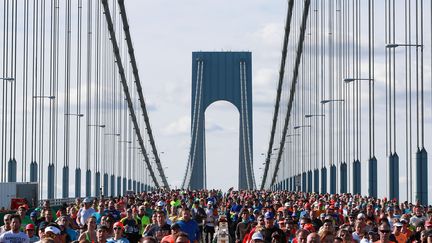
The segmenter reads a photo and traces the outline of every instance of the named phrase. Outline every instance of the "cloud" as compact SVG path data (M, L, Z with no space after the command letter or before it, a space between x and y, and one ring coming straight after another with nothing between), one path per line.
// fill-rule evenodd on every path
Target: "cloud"
M280 45L281 41L281 37L283 32L284 27L282 23L268 23L264 25L254 34L256 35L260 40L269 45Z
M206 125L206 132L223 132L224 130L224 128L219 125L218 125L214 123L210 123L209 125Z
M169 135L175 136L176 135L185 135L190 133L190 117L188 116L182 116L175 121L171 123L167 126L164 129L164 134Z

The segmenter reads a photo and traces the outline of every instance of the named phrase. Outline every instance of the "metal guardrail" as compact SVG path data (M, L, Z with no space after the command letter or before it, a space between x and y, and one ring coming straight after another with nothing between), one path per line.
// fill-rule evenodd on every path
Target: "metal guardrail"
M40 206L42 205L44 201L49 200L50 204L50 206L54 207L63 205L64 203L71 204L69 203L74 203L76 198L58 198L54 199L48 199L40 200L38 201L38 205Z

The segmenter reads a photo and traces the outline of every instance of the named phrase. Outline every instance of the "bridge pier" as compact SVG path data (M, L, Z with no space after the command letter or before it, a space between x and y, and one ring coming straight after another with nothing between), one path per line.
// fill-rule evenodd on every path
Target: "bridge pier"
M47 198L49 199L53 199L54 197L54 190L55 184L54 186L55 172L55 168L54 164L50 164L48 167L48 189Z
M428 160L427 156L427 151L423 147L420 151L420 148L417 148L416 157L416 188L415 199L420 201L421 204L426 205L428 204L428 185L427 181L428 175L428 171L427 164Z
M373 197L377 197L377 160L375 156L369 159L368 163L368 170L369 176L368 174L369 180L369 187L368 192L369 196Z
M32 161L30 164L30 182L37 182L38 180L38 166L36 161Z
M359 160L355 160L353 163L353 194L361 194L361 164Z
M334 164L330 166L330 192L331 194L335 194L336 192L337 173L337 170L335 165Z
M399 157L395 151L394 153L390 155L389 160L389 200L393 200L394 199L399 200Z
M101 189L100 191L101 187L101 175L99 171L98 170L95 174L95 197L100 197Z
M117 178L117 186L116 195L119 196L121 195L121 178L119 175Z
M306 192L307 192L307 176L306 172L303 172L301 175L302 180L301 191Z
M348 182L347 173L347 164L344 162L342 162L340 166L340 192L343 193L347 193L347 186Z
M69 167L65 165L63 168L62 179L62 197L65 198L69 198Z
M13 158L11 158L8 162L8 182L16 182L17 180L17 163L15 159Z
M90 197L92 193L91 190L91 183L92 185L91 176L91 171L88 169L86 172L86 197Z
M103 176L103 194L104 196L108 196L109 190L109 178L108 173L104 173Z
M111 174L110 179L110 196L113 197L115 196L115 185L116 179L114 174Z
M313 172L314 182L314 191L315 193L319 193L319 169L315 169Z
M76 168L75 171L75 196L76 198L81 197L81 170L80 168Z
M322 194L326 194L327 192L327 170L325 166L322 168L321 169L321 192Z

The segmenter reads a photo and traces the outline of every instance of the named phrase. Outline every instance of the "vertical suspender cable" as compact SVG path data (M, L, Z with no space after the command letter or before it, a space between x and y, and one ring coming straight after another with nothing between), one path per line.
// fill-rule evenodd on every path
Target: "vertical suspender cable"
M8 32L6 30L6 16L7 6L8 0L5 5L6 5L3 9L3 39L2 60L2 76L5 77L5 66L7 62L6 61L6 52L7 50L6 45L6 41ZM5 120L4 109L2 109L2 113L1 118L2 122L1 123L1 131L2 129L1 136L2 134L1 143L1 158L0 156L1 162L1 167L2 171L7 171L5 167L5 161L3 158L5 152L2 146L6 143L3 141L4 135L4 124ZM5 107L4 103L5 101L5 95L4 91L5 87L5 81L4 83L2 79L2 107ZM4 182L4 177L6 173L2 173L0 180L2 182Z
M68 197L69 179L69 160L70 126L70 68L71 55L70 57L71 35L71 1L67 0L65 8L65 70L64 76L65 80L65 92L64 125L64 151L63 172L62 176L63 182L63 198ZM77 114L77 120L79 117Z
M143 113L145 124L146 122L147 133L149 137L149 140L155 160L156 166L162 180L164 187L169 188L169 186L164 173L159 157L154 140L146 107L144 97L143 98L141 83L136 62L134 51L130 34L129 29L128 21L126 15L126 11L124 7L124 0L118 0L118 2L122 19L123 27L125 33L126 41L128 46L129 54L133 71L135 82L136 87L138 92L140 105Z
M37 67L35 67L37 64L37 37L38 17L39 13L38 12L39 0L34 1L33 12L33 27L32 32L33 30L32 43L33 43L32 48L32 117L31 122L32 126L31 133L32 131L31 140L31 161L36 161L35 149L36 139L36 103L35 105L36 100L34 97L38 94L36 93L37 71ZM39 165L38 170L39 173L40 191L42 197L43 181L43 176L42 178L43 172L42 161L39 161Z
M10 139L10 155L11 161L13 168L13 181L17 181L17 167L15 155L15 148L16 114L16 82L11 82L11 94L12 98L11 105L11 116ZM11 74L14 79L16 79L17 48L17 27L18 23L17 18L17 14L18 2L12 3L13 19L12 24L13 37L12 44L13 46L11 56Z
M357 152L356 159L360 161L361 161L361 137L360 137L362 133L362 115L361 90L362 84L361 86L362 81L358 81L356 82L357 86L357 108L358 112L357 121ZM362 40L361 31L362 27L361 26L362 21L361 16L361 9L360 2L361 1L357 0L357 34L357 58L356 62L357 68L357 75L358 79L360 77L362 72L361 67L362 58L361 41Z
M282 138L280 142L277 160L276 161L276 168L278 168L281 158L283 151L284 146L287 133L288 125L290 119L293 102L295 93L298 75L298 71L302 55L303 47L309 10L310 4L310 0L305 0L304 5L301 25L300 28L300 32L297 49L296 54L295 64L293 72L293 76L292 78L290 92L284 124L282 135ZM273 185L275 182L277 174L277 170L275 170L272 176L272 179L270 185Z
M90 157L91 140L91 136L90 125L95 125L94 129L100 129L100 124L91 124L92 112L92 81L91 83L92 77L92 25L93 21L92 14L92 1L88 1L87 18L87 42L86 53L87 51L86 60L86 90L86 147L86 196L90 196L91 192L91 182L87 176L91 176Z
M389 52L387 47L385 50L385 87L386 113L385 111L386 117L386 156L390 156L392 152L391 149L391 141L390 128L391 130L390 123L390 115L389 94L389 88L390 84L389 79L389 67L388 63L389 59ZM389 43L389 39L388 36L389 36L388 29L389 14L388 5L389 0L385 0L385 43Z
M24 0L23 21L24 24L23 31L24 29L23 38L23 87L22 85L23 90L22 95L23 99L22 114L23 119L22 122L22 143L21 147L22 157L22 181L26 181L27 169L27 118L28 114L27 110L28 94L27 96L28 90L28 58L29 60L28 54L29 20L29 0Z
M1 138L1 163L2 171L7 172L6 153L6 148L7 144L6 135L6 131L5 126L7 126L7 89L6 82L2 79L2 105L3 109L2 109ZM5 77L8 75L8 63L9 63L8 59L9 45L8 47L9 41L9 0L7 0L4 9L4 13L3 34L4 32L3 41L3 72L2 76ZM2 183L6 181L6 173L2 173L1 178Z
M393 66L392 70L393 78L392 77L393 85L393 97L392 95L393 101L392 103L393 107L393 136L394 142L393 141L394 150L395 154L397 149L396 147L396 143L397 139L396 135L396 70L395 72L396 68L395 61L396 63L395 56L395 48L392 48L392 63L391 63ZM393 0L392 9L392 22L391 20L392 26L392 43L395 43L395 39L396 29L395 31L396 19L395 17L396 13L395 0Z
M420 48L420 100L420 121L421 131L420 148L424 148L424 132L425 134L424 127L424 81L423 64L424 60L423 51L424 38L423 17L423 0L420 0L420 44L417 45L417 49Z
M41 13L40 26L40 56L38 61L39 65L39 81L40 79L39 88L39 97L45 97L44 89L45 79L45 21L45 0L41 0L41 4L40 9ZM39 101L39 136L36 136L38 145L38 159L41 165L44 158L44 134L45 136L44 129L44 118L45 116L44 111L44 107L45 101L51 102L51 99L45 99L40 98ZM35 148L36 150L36 143Z
M409 185L408 187L409 179L409 170L410 152L409 142L411 134L409 133L410 117L410 112L409 114L410 106L410 101L408 98L410 94L409 89L410 84L408 82L410 77L407 76L409 75L408 68L409 64L408 63L408 54L407 50L409 50L409 48L405 48L405 113L406 111L405 118L405 137L406 163L406 173L407 185L406 196L408 201L409 195ZM405 43L408 43L408 11L410 10L407 5L411 1L405 0L404 12L405 36Z
M373 82L371 73L372 69L372 16L372 6L371 1L373 0L368 0L368 103L369 107L368 108L369 121L368 127L369 125L369 152L369 159L371 159L373 155L372 146L373 148L372 132L373 128L372 127L372 82Z
M100 66L101 66L100 61L101 55L100 51L101 47L100 18L100 3L98 0L95 8L96 28L96 33L95 46L96 50L95 59L95 79L96 83L95 108L96 108L95 112L95 116L96 124L101 124L100 117L100 73L101 75ZM99 129L95 129L95 143L94 147L95 151L95 162L96 182L97 186L100 181L98 178L100 166L99 156L100 152L99 149L100 133ZM96 185L96 191L96 195L98 195L99 189Z
M110 33L110 38L113 45L114 53L116 57L116 61L120 76L121 76L121 80L124 92L127 100L130 113L133 123L135 132L138 138L140 146L142 151L150 173L153 179L153 181L156 187L159 187L159 184L154 174L145 150L143 141L140 130L138 125L136 116L131 101L129 90L126 81L123 65L121 59L117 42L116 37L113 31L113 27L112 23L111 16L108 5L107 0L102 0L105 15L108 29Z
M78 4L77 33L77 61L76 65L77 65L76 75L77 81L76 79L77 87L77 95L76 97L78 105L77 106L77 114L81 114L81 96L82 88L81 90L82 74L82 0L78 0ZM82 156L81 155L81 120L78 116L77 123L76 146L75 167L77 175L75 183L75 196L78 197L81 195L81 160Z
M279 72L278 86L277 90L275 107L272 122L272 126L270 140L266 158L264 172L260 188L261 190L264 189L266 181L270 163L270 158L272 153L275 133L276 131L276 126L278 119L280 100L282 92L283 82L285 70L285 65L289 38L291 27L291 21L293 12L294 0L289 0L288 4L287 15L285 26L284 38L282 50L282 54Z

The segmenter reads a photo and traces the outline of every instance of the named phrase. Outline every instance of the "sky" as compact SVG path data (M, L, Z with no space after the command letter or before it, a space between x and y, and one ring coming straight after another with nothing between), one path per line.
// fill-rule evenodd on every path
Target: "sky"
M252 51L253 113L253 154L256 183L260 184L260 178L265 157L263 154L267 152L275 101L287 5L287 0L239 0L233 1L189 0L179 1L157 0L126 0L125 4L141 82L155 141L168 182L172 188L180 187L185 172L191 140L190 136L192 61L192 51ZM211 105L206 111L206 141L207 187L225 190L238 184L239 113L233 105L222 100ZM377 124L376 145L379 172L379 196L387 195L387 179L385 132L385 59L384 1L375 1L376 5L375 53L376 115ZM405 82L404 49L400 48L396 50L397 60L397 82L398 136L404 141L404 118ZM425 135L432 132L431 57L431 32L425 31L425 64L424 68L426 105ZM402 142L397 145L401 161L401 195L405 194L404 190L407 183L405 157L415 157L415 153L407 156ZM60 1L60 73L63 77L64 43L64 20L65 2ZM360 76L365 77L367 68L367 26L363 17L361 38L362 42L362 72ZM396 40L400 43L404 42L404 18L396 18ZM60 115L64 110L64 87L61 81L58 97ZM73 9L72 37L76 38L76 21L77 1L72 1ZM85 154L70 154L72 169L75 161L79 161L83 169ZM362 171L367 172L367 144L362 146ZM431 3L425 2L425 29L430 30L431 15L427 12ZM71 107L75 112L77 102L75 98L77 91L73 77ZM397 16L403 16L405 9L403 0L396 1ZM47 42L44 49L48 58L49 16L48 12L45 17ZM367 139L367 116L363 115L362 141ZM63 120L63 116L59 121L59 145L62 145ZM361 97L362 103L367 103L367 88L363 85ZM46 161L46 151L48 146L44 146L37 160ZM22 90L22 72L16 76L18 91ZM59 164L63 163L63 147L59 146ZM432 140L426 135L425 148L431 148ZM21 97L18 93L18 112L22 112ZM367 4L361 4L363 16L366 14ZM19 24L19 41L23 36L23 30ZM104 142L116 142L112 137L107 137ZM367 182L362 188L362 193L367 194ZM107 52L111 51L109 43L103 46ZM71 134L75 131L76 123L73 119ZM48 102L42 100L43 107L48 110ZM286 81L290 78L289 66L286 73ZM61 184L57 183L58 196L61 192ZM21 123L22 117L18 114L16 122ZM22 57L21 45L18 49L18 56ZM17 129L17 137L21 138L21 129ZM75 149L75 142L73 138L70 147ZM22 70L21 58L17 69ZM82 94L85 96L87 87L83 87ZM6 5L0 4L0 13ZM83 39L84 51L86 40L84 35ZM46 77L50 66L46 65ZM46 130L49 122L43 122ZM432 174L432 166L429 166L429 174ZM45 92L50 88L46 82ZM82 104L86 102L87 97L83 97ZM84 72L81 80L86 80ZM368 112L363 105L363 113ZM103 154L105 160L110 155ZM18 20L23 21L20 13ZM72 60L76 57L73 51ZM293 26L299 26L296 21ZM76 74L74 69L71 76ZM121 139L128 139L122 135ZM46 135L41 140L47 139ZM76 44L74 39L72 46Z
M162 158L162 163L168 167L166 172L173 187L180 185L184 171L190 144L191 55L192 51L251 51L253 62L253 121L254 161L255 177L259 186L264 158L263 154L267 151L275 100L284 26L286 15L287 1L269 1L253 0L249 1L128 1L127 7L143 84L147 101L154 106L154 110L150 111L151 119L155 131L159 149L165 152ZM206 112L207 184L209 188L226 188L237 185L238 161L238 115L233 106L225 102L219 102L212 105ZM378 194L383 197L388 193L386 185L388 177L385 137L385 61L384 52L386 42L384 24L384 1L375 1L376 5L375 53L376 109L376 145L379 175ZM398 127L400 141L404 140L404 84L405 68L403 60L403 49L399 48L396 52L397 57ZM363 17L361 28L362 51L361 76L367 76L367 26L366 22L367 4L362 4ZM397 149L400 157L400 178L401 198L406 198L405 186L414 182L407 182L406 173L404 143L400 142ZM430 35L425 33L425 81L430 79L430 54L428 50L430 43ZM430 84L425 85L426 104L426 134L430 133ZM399 44L404 42L403 17L396 19L396 32L395 39ZM367 144L363 142L361 155L363 175L367 173ZM396 16L403 16L405 9L403 1L396 1ZM367 141L367 116L363 115L362 141ZM362 87L361 103L367 104L367 86ZM361 193L367 194L367 184L365 176ZM426 17L425 29L428 29L430 17ZM426 137L425 147L429 147L431 141ZM362 109L367 114L366 104ZM426 12L429 7L425 5ZM139 22L139 26L133 25Z
M265 1L261 0L245 1L143 1L127 0L126 4L128 16L146 102L151 106L149 114L158 149L164 152L161 156L161 160L166 169L169 183L174 187L180 186L186 166L190 142L191 80L192 51L251 51L253 67L253 119L254 163L255 173L259 174L265 157L260 154L266 152L275 97L284 25L287 5L285 1ZM238 132L239 115L234 106L227 102L222 101L212 104L206 111L206 144L207 184L208 188L216 188L227 189L232 186L237 187L238 167Z

